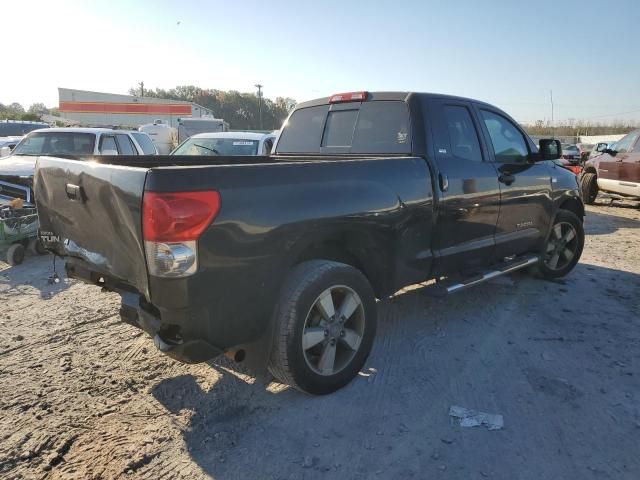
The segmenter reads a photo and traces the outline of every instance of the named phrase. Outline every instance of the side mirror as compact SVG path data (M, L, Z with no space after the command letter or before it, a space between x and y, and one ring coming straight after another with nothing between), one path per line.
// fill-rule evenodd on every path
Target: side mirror
M116 156L118 155L118 151L113 149L106 149L101 151L101 155L110 156Z
M598 143L596 146L595 151L599 152L603 152L607 149L608 145L606 142L602 142L604 143Z
M539 139L539 152L541 160L554 160L560 158L562 150L561 143L559 140L551 139Z
M615 150L609 148L605 148L602 152L603 154L607 154L612 156L616 156L617 153L619 153Z

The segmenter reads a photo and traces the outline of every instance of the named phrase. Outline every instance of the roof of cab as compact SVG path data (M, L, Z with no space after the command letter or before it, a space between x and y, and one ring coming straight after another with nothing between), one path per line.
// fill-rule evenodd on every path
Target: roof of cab
M485 102L479 101L479 100L451 95L425 92L389 91L384 91L380 92L367 92L367 101L408 101L410 97L415 96L433 98L438 98L472 102L490 106ZM297 104L296 109L329 104L330 96L311 100Z

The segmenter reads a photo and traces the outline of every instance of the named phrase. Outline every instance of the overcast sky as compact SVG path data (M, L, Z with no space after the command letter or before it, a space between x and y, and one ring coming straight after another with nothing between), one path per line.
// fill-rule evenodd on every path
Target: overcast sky
M571 118L595 121L640 120L640 0L531 1L527 2L493 0L405 1L201 1L175 0L91 2L53 0L12 2L2 8L10 13L1 26L7 63L0 75L0 103L18 102L26 107L35 102L58 106L57 86L122 94L142 80L150 88L191 84L206 88L254 91L255 83L263 83L265 97L288 96L300 101L350 90L409 90L456 94L484 100L502 107L522 123L550 118L549 90L553 89L556 121Z

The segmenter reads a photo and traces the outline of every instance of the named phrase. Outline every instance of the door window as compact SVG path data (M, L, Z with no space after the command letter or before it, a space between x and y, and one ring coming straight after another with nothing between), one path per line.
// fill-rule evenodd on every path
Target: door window
M496 162L507 163L523 163L527 161L529 152L523 135L517 127L513 123L502 116L486 110L481 110L482 117L489 134L493 148Z
M631 151L635 142L640 135L640 131L635 131L628 134L617 142L613 148L616 152L621 153L627 153Z
M105 152L112 151L116 151L117 153L117 146L115 140L113 136L103 136L101 140L100 151L101 154L105 154Z
M121 134L116 135L116 140L119 148L118 149L121 155L137 155L137 152L130 139L128 136L129 135Z
M451 154L455 157L467 160L476 161L482 161L482 157L479 140L469 111L466 107L461 106L445 105L444 112L449 138Z

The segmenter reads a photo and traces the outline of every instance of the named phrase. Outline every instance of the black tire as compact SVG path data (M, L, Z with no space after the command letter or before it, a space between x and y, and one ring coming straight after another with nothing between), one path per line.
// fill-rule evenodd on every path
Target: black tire
M7 251L7 263L13 266L21 264L23 262L25 255L25 247L21 244L12 244Z
M595 173L588 172L583 175L580 181L580 186L583 199L584 203L590 205L594 203L598 194L599 189L597 183L597 177Z
M554 279L564 277L573 269L580 259L584 246L584 230L582 221L571 211L561 209L557 213L552 227L549 236L541 253L541 261L531 269L535 275L547 279ZM556 268L552 268L549 261L554 255L548 253L548 249L554 241L554 228L560 224L565 225L570 224L573 228L575 232L575 238L561 246L569 248L573 251L573 257L565 264Z
M325 260L312 260L298 265L289 274L281 291L280 297L274 313L274 337L268 368L275 378L304 392L312 394L327 394L335 391L347 384L358 374L368 357L375 337L377 308L374 293L368 281L362 273L349 265ZM358 316L363 318L362 334L357 348L348 354L353 356L340 370L332 374L318 373L309 361L309 348L303 350L303 333L315 307L324 292L344 288L359 297ZM329 340L317 345L322 348ZM342 319L341 323L345 327L348 323ZM336 315L342 307L336 306ZM338 338L337 343L345 348Z

